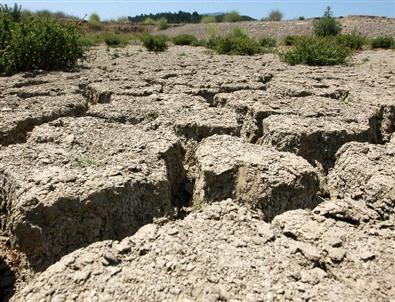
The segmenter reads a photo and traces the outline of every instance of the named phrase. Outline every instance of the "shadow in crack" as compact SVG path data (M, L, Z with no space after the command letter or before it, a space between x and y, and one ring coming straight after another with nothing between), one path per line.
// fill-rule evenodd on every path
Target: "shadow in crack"
M9 301L9 300L12 296L14 293L14 287L16 279L15 273L12 271L8 264L3 257L0 256L0 302L4 302Z

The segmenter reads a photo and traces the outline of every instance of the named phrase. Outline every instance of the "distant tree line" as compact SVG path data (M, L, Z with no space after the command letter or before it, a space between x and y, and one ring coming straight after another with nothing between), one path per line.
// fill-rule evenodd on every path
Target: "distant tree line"
M202 19L205 15L200 14L197 12L190 13L188 12L178 11L180 12L173 13L169 12L153 14L143 14L133 17L129 16L128 19L129 22L138 22L136 23L143 22L147 19L160 20L158 19L165 18L169 23L173 24L188 23L200 23ZM221 14L216 16L212 16L216 19L216 22L222 22L225 14ZM252 21L256 19L254 19L248 16L241 16L241 21Z

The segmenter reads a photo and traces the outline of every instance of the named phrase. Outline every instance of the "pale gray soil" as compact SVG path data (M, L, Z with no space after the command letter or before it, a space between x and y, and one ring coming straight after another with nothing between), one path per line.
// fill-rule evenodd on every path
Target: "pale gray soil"
M136 45L124 49L107 51L103 46L92 50L90 60L79 72L26 73L0 79L0 296L13 301L390 301L395 294L395 169L395 52L391 50L365 51L357 54L349 65L328 67L288 66L272 54L247 57L215 55L203 48L173 47L163 53L150 53Z
M283 21L279 22L271 21L257 21L249 22L227 23L197 24L188 24L172 27L166 30L159 32L171 36L182 34L192 34L201 39L205 39L209 37L210 32L216 31L220 34L225 34L235 27L240 27L246 30L256 37L272 37L277 39L281 39L289 35L309 35L313 33L313 24L314 20L310 19L309 20ZM350 16L344 18L338 19L343 29L342 33L350 33L355 32L369 37L384 36L390 36L395 37L395 19L393 18L358 16Z

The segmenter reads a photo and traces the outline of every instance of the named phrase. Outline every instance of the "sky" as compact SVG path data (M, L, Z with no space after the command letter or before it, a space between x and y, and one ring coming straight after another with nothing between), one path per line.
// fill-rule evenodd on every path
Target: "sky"
M300 16L309 17L321 16L327 6L331 7L335 16L360 15L373 15L380 16L395 17L395 0L311 0L307 1L293 0L279 0L275 1L263 0L216 0L212 1L186 0L155 0L148 0L144 1L136 0L87 0L83 1L69 0L65 1L35 0L21 0L16 2L22 5L23 8L33 10L33 11L47 9L54 12L61 11L81 18L92 13L98 13L103 20L125 16L163 12L176 12L180 10L191 12L196 11L202 14L206 13L225 12L235 10L244 15L248 15L254 18L260 19L267 16L270 11L274 9L279 9L284 15L284 19L292 19ZM2 4L13 5L15 1L5 1L0 0Z

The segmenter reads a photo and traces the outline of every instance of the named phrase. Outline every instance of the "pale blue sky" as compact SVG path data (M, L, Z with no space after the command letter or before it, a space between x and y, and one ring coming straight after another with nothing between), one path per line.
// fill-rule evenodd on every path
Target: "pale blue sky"
M165 0L149 1L127 0L115 0L111 1L105 0L92 0L78 1L74 0L62 1L44 1L26 0L16 2L27 9L36 10L47 9L51 11L62 11L66 13L80 17L95 12L99 14L102 19L116 18L122 16L132 16L143 13L172 12L181 10L190 12L197 11L201 13L223 12L236 10L243 14L259 19L265 16L273 9L279 9L283 12L286 19L296 18L300 16L310 17L323 15L322 14L326 6L331 6L336 16L357 15L371 15L395 17L395 0L334 0L330 1L314 0L307 1L289 0L279 0L275 1L263 0L249 0L245 1L223 0L206 1L190 0L175 0L171 1ZM16 1L4 1L0 0L0 3L5 3L11 5Z

